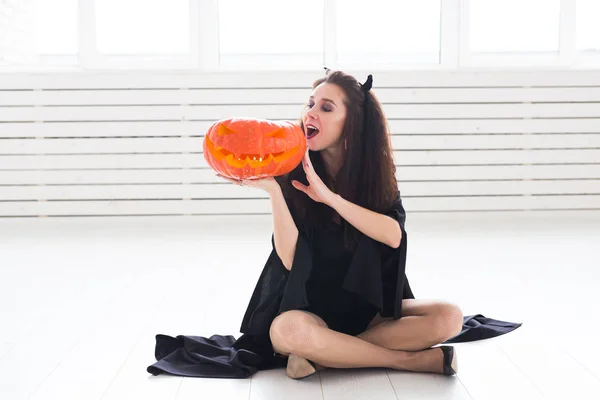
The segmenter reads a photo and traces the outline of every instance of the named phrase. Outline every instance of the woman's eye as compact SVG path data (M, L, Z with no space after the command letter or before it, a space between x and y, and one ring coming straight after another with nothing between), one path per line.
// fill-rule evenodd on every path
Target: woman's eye
M322 106L321 109L322 111L326 112L330 112L333 110L330 107L326 106ZM310 101L307 105L307 108L312 108L315 104L311 102Z

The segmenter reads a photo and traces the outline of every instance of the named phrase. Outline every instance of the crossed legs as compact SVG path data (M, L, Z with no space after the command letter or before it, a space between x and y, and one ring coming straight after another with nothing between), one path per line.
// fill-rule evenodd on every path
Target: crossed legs
M444 301L420 299L404 299L402 305L402 318L395 320L391 318L381 318L378 314L368 327L366 331L358 335L359 338L382 347L394 350L415 351L427 349L435 345L439 344L460 333L463 322L463 313L457 305Z
M366 331L357 336L353 336L331 330L322 319L312 313L296 310L283 313L274 320L269 331L274 350L283 355L290 355L307 359L324 367L337 368L349 368L380 367L413 371L443 373L443 352L439 349L430 349L431 346L441 343L460 332L462 325L462 313L456 305L440 301L407 299L403 301L403 309L402 318L398 320L383 319L378 316L371 323Z

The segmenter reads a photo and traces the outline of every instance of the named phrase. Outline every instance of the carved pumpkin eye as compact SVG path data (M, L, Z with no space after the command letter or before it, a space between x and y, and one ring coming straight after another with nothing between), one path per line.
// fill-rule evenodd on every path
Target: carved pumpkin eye
M268 136L276 138L285 139L285 130L282 128L281 128L266 134L266 136Z
M221 136L232 135L230 134L235 134L236 132L222 124L218 126L218 128L217 135Z

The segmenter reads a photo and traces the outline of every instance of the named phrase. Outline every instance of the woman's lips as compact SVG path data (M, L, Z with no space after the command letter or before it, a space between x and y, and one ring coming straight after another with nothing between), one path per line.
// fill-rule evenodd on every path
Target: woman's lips
M320 131L313 125L310 124L306 125L306 135L307 139L311 139L315 137Z

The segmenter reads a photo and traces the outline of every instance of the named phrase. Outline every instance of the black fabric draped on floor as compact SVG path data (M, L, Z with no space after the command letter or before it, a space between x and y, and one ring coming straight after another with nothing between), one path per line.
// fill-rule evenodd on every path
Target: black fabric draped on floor
M276 368L282 368L286 367L287 359L274 355L269 337L243 334L237 341L232 335L214 335L209 338L197 336L190 336L180 335L174 338L169 336L158 334L156 338L156 344L155 355L157 362L147 368L148 372L154 375L165 373L175 375L193 377L226 378L246 378L258 371ZM454 343L475 341L490 338L504 334L517 328L522 324L495 320L478 315L464 317L463 330L456 336L444 343Z
M310 310L310 304L306 289L313 265L312 257L314 230L297 217L292 206L289 202L288 207L298 228L299 234L291 269L287 270L275 251L273 236L271 240L273 249L262 271L250 300L241 325L241 336L237 339L230 335L214 335L210 337L179 335L175 337L160 334L156 336L155 363L147 367L147 371L155 376L164 373L182 376L220 378L245 378L260 370L285 367L288 359L274 354L269 335L270 323L281 313L291 310ZM382 317L400 318L402 313L402 299L415 299L405 273L408 236L405 227L405 213L399 191L396 200L385 214L397 220L402 230L402 242L398 248L393 248L376 241L365 235L361 235L343 282L343 289L357 295L377 309ZM519 327L520 323L500 321L478 314L464 317L462 332L445 343L467 342L491 338L507 333Z

